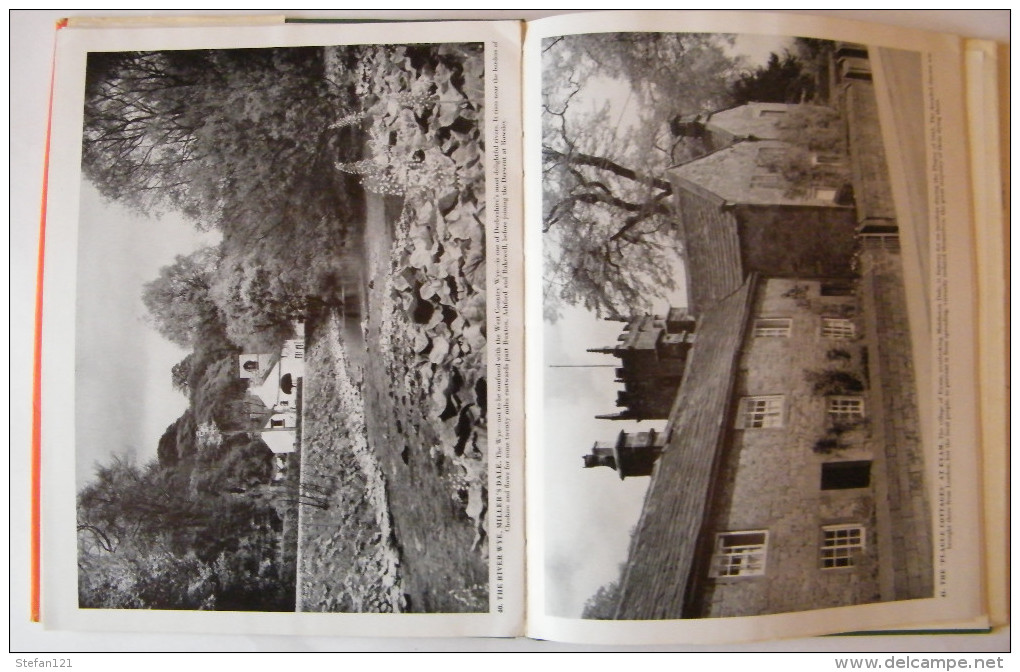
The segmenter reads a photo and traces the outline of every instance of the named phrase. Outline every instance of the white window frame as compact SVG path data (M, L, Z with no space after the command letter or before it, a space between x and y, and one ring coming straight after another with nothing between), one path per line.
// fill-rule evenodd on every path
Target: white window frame
M768 530L750 530L748 531L734 531L717 533L709 575L713 578L730 578L760 576L765 575L768 544ZM750 539L742 540L749 543L737 543L737 537L746 537L759 535L760 539Z
M855 524L843 524L839 525L827 525L822 527L822 536L820 550L820 565L823 570L845 569L855 567L855 557L866 548L866 537L864 525Z
M827 202L834 202L837 196L839 191L837 187L825 186L816 186L812 188L813 200L821 200Z
M785 399L783 395L760 395L741 397L736 427L742 429L778 428L783 426L785 411Z
M847 318L829 317L822 317L821 336L825 338L844 340L850 340L856 337L856 326L853 321Z
M830 419L837 422L851 422L865 418L865 406L863 397L852 395L834 395L827 398L826 412Z
M812 153L811 158L812 165L819 166L840 166L844 164L841 156L837 154L827 153Z
M779 337L790 338L792 331L792 318L758 318L755 320L753 332L754 337Z

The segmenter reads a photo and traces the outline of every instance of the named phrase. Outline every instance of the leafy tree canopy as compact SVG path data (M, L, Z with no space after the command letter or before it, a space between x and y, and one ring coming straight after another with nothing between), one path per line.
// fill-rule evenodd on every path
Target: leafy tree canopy
M144 284L142 298L154 326L165 338L185 348L192 347L202 330L215 325L219 319L217 307L210 298L209 291L220 257L219 248L207 246L187 255L177 255L173 263L162 268L156 279Z
M220 226L227 220L238 221L278 213L283 202L272 194L285 194L307 176L330 134L329 124L337 115L341 91L323 78L320 49L224 50L90 53L87 73L83 154L84 172L103 194L149 214L177 209L204 227Z
M265 483L268 476L268 451L241 436L224 448L224 457L214 458L211 467L199 470L184 461L168 467L155 461L143 467L119 458L97 468L97 478L79 492L77 511L79 586L79 604L83 607L121 608L293 610L293 584L279 579L285 570L277 565L278 526L273 527L274 514L268 503L234 494L254 482Z
M673 145L667 121L678 113L695 113L720 108L730 100L728 88L741 62L726 53L730 38L720 35L642 33L583 35L554 38L543 43L543 214L545 235L544 304L546 319L556 320L563 305L580 305L603 316L620 317L647 307L672 287L679 243L673 229L670 206L671 184L662 177L671 160Z
M766 65L757 67L753 71L744 73L733 83L732 91L735 104L752 102L800 103L809 101L815 94L815 81L806 70L802 61L787 50L783 55L772 53Z
M582 613L582 619L596 619L605 620L614 619L620 596L620 588L619 581L614 581L598 588L596 592L586 601Z

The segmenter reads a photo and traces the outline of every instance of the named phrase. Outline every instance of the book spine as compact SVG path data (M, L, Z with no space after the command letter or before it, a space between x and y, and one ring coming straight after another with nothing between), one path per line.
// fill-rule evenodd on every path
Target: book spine
M51 65L50 88L47 117L40 216L40 224L37 267L34 329L35 337L33 359L32 418L30 489L31 498L30 521L31 538L30 543L30 621L40 622L41 580L41 528L41 369L44 265L49 166L56 55L56 42L55 38ZM61 19L56 26L57 33L68 25L68 19Z

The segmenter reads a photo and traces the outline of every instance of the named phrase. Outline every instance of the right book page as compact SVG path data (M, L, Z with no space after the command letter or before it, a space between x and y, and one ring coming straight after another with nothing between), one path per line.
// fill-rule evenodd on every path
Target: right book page
M526 46L527 257L529 284L527 333L529 634L534 637L605 643L725 642L865 630L987 627L981 518L974 243L964 104L964 48L958 38L876 25L784 15L680 12L573 15L530 23Z

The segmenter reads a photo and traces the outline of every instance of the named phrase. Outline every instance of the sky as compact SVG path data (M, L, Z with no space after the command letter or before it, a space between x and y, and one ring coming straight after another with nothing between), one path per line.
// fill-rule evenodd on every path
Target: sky
M594 314L579 308L568 308L556 323L544 323L544 403L546 424L543 430L543 465L545 469L545 533L546 611L553 615L579 617L584 605L599 587L618 579L621 563L626 561L631 531L637 523L650 478L638 476L621 481L615 471L606 467L584 469L581 456L589 452L595 440L613 440L620 431L644 431L664 428L666 420L637 422L594 419L595 414L616 413L615 398L620 385L614 382L614 367L620 360L610 355L585 352L589 349L614 344L623 324L599 320ZM589 110L609 102L620 133L627 130L632 98L626 82L594 77L573 101L578 109ZM740 35L729 49L731 55L745 57L749 66L763 65L774 50L780 52L791 43L787 37ZM678 257L674 272L679 289L652 307L655 314L664 314L669 306L687 307L682 261ZM595 365L591 368L577 368L577 365Z
M76 345L76 482L79 488L93 478L95 463L107 463L112 455L133 456L140 464L155 458L158 440L164 431L186 408L188 399L171 387L170 369L188 353L159 335L147 321L141 295L143 284L156 277L161 267L172 262L175 257L218 242L219 233L200 233L184 218L169 213L158 219L143 217L103 198L86 179L81 190L77 287Z

